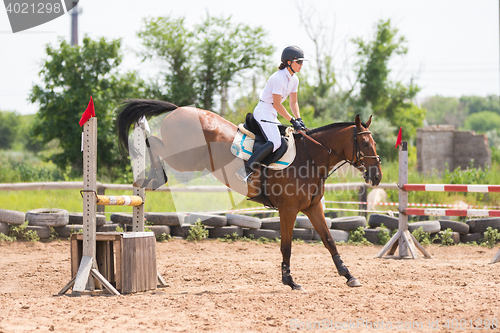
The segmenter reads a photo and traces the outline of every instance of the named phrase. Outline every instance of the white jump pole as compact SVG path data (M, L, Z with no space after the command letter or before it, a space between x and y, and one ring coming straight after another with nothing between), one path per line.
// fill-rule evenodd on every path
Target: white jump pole
M133 146L137 149L138 153L133 162L133 168L141 172L145 172L146 162L145 158L146 156L146 135L145 130L136 124L133 131ZM139 206L133 206L133 217L132 232L144 232L144 205ZM134 187L133 192L134 196L141 196L143 203L145 199L145 188L140 188Z
M413 259L417 258L417 249L427 258L431 257L425 250L421 244L415 239L408 229L408 216L404 212L408 205L408 192L403 189L404 184L408 184L408 157L407 142L403 141L399 147L399 209L399 214L398 231L381 250L375 257L379 258L383 257L386 253L394 258L399 259L404 258ZM394 256L395 251L399 246L399 255Z
M96 256L96 207L97 195L96 191L97 183L97 118L91 117L84 125L84 130L82 139L83 153L83 189L82 193L83 201L83 245L82 258L76 276L57 294L62 295L72 287L72 295L79 296L83 291L95 291L95 283L94 278L111 293L115 295L121 295L101 274L97 269Z

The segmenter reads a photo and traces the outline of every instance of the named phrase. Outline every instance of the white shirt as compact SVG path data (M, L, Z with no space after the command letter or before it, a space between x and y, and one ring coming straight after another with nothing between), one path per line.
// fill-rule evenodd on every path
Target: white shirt
M282 104L290 94L290 93L298 91L298 87L299 81L297 75L291 75L286 67L283 69L278 71L271 75L267 82L265 87L260 96L260 100L266 103L273 104L273 94L282 95L281 102Z

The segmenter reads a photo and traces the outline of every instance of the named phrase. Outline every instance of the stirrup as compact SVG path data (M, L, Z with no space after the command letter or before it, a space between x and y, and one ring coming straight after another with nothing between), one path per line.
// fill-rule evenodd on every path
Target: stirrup
M245 167L241 167L236 173L237 178L244 182L246 186L248 182L249 183L252 183L250 179L249 178L253 173L254 172L247 173L245 169Z

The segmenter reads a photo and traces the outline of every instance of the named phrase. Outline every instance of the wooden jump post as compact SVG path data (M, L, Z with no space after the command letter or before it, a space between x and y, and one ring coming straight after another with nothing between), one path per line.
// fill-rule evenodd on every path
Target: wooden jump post
M78 296L87 291L92 292L97 288L104 288L114 295L120 295L119 291L99 271L96 259L96 240L109 241L111 235L120 242L116 248L117 274L121 280L114 282L123 289L126 284L134 284L125 290L130 292L150 290L156 288L156 281L164 285L164 281L156 270L156 255L154 234L150 232L144 232L144 212L145 190L141 188L134 188L134 196L110 196L98 195L96 191L97 157L97 118L91 117L84 125L82 140L84 166L83 175L83 188L81 192L83 200L83 243L80 262L76 275L59 291L58 295L64 295L72 286L72 295ZM96 233L96 205L124 205L133 206L133 233ZM133 162L133 167L143 172L145 168L145 138L140 127L135 125L134 132L134 145L139 151ZM106 271L113 270L113 246L107 248L108 263L109 267L105 267ZM153 243L140 242L139 240L123 241L123 239L139 238L137 237L153 237ZM144 266L143 261L148 261L147 256L153 256L145 266L151 271L151 267L154 263L154 273L141 271ZM78 256L72 242L72 261ZM128 282L129 276L133 276L134 281ZM123 272L125 268L133 272ZM130 244L130 249L124 248ZM151 280L155 283L152 288ZM112 271L109 276L114 276ZM143 248L149 246L148 250Z
M407 142L403 141L399 147L399 209L399 214L398 231L381 250L375 257L382 258L386 253L394 258L404 258L413 259L417 258L417 249L423 254L426 259L432 257L427 253L423 247L408 230L408 217L405 212L408 204L408 192L402 188L408 181L408 157ZM394 256L395 251L399 246L399 255Z

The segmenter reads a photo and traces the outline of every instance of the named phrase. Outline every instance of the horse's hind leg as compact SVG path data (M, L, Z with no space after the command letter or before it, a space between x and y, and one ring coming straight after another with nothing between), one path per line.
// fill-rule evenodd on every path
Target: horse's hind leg
M302 212L306 214L313 225L316 231L320 236L325 246L328 250L332 256L335 265L340 276L344 276L347 280L347 285L351 287L356 287L361 286L360 282L356 278L352 276L348 269L343 262L339 255L334 241L327 227L321 202L312 205Z
M150 159L151 161L150 170L147 178L138 179L134 182L134 186L143 188L156 189L168 182L168 178L164 170L159 157L160 157L161 151L164 150L164 146L161 140L157 137L153 135L147 138L146 141L147 148L149 151Z
M294 224L297 213L288 208L287 209L279 210L280 216L281 242L281 249L283 261L281 266L282 278L282 283L289 286L294 290L305 291L302 287L294 282L290 272L290 265L291 249Z

